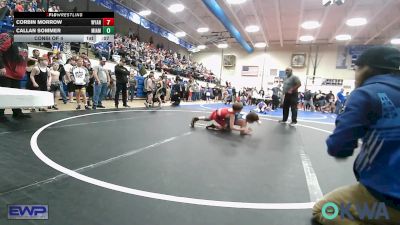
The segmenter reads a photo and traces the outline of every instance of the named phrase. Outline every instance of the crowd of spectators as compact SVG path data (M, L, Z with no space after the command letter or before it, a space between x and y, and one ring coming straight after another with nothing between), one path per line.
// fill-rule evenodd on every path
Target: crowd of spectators
M349 92L344 93L344 89L341 89L336 95L330 90L329 93L325 93L320 90L313 93L311 90L307 90L304 92L299 92L299 102L300 106L298 107L306 111L317 111L325 113L334 113L339 114L343 108L346 100L349 96Z
M114 43L98 43L93 45L92 49L97 57L100 58L105 57L106 59L118 62L120 58L126 58L129 62L130 65L132 65L138 69L140 75L145 75L147 70L151 70L164 71L171 74L202 81L213 83L218 83L218 81L215 77L214 74L201 63L194 62L191 58L191 56L182 55L169 49L165 49L164 46L159 44L155 45L151 40L148 42L141 42L137 36L131 35L127 36L119 34L115 35Z
M148 78L150 73L154 75L154 72L147 73L142 76L138 67L133 64L128 64L129 61L127 56L121 58L113 71L105 68L104 66L107 59L102 57L100 66L92 67L90 60L86 53L81 53L77 54L73 52L68 60L64 63L60 51L56 54L52 51L40 56L38 49L34 49L29 58L25 82L22 87L33 90L48 91L54 93L56 104L58 101L58 96L60 96L64 104L73 104L77 103L77 110L81 109L79 94L83 99L82 103L85 109L95 108L103 108L102 100L110 100L115 101L115 106L118 107L118 99L122 96L123 101L123 106L127 107L127 100L131 101L135 99L140 91L139 78L141 77ZM182 101L192 102L201 100L214 101L224 100L223 94L227 89L224 87L218 87L210 88L209 84L201 85L192 76L188 79L181 79L180 76L175 76L180 79L175 79L167 75L166 71L162 70L161 76L157 76L152 79L151 92L155 96L161 100L158 104L169 102L172 96L172 89L174 85L179 84L179 95ZM81 61L81 70L85 72L83 84L77 84L74 69L77 68L78 61ZM99 83L103 84L101 93L97 93L96 89L99 88ZM118 75L121 71L117 68L126 68L123 75ZM102 82L98 77L100 73L104 73ZM55 105L49 109L57 110L59 106ZM38 111L47 111L42 108ZM146 92L149 90L141 90Z
M12 29L13 18L14 12L61 12L60 7L54 3L47 4L47 0L0 0L0 24L1 32L5 32Z
M2 0L1 2L1 6L4 7L8 7L11 12L61 12L60 7L54 3L50 3L50 5L47 4L47 0Z

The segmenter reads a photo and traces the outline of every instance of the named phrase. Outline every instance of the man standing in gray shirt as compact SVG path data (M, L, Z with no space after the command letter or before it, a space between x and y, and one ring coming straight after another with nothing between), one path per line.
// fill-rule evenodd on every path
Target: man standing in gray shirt
M289 115L289 108L291 108L292 118L291 126L295 126L297 123L297 115L298 93L298 89L301 85L301 81L300 80L297 76L293 75L292 68L287 68L286 71L286 79L284 80L283 87L283 93L285 94L284 98L283 107L283 119L278 122L282 123L286 123Z
M102 108L106 108L102 105L102 101L105 96L106 96L108 87L110 83L110 78L108 72L104 67L106 62L106 58L104 57L103 56L100 62L100 65L96 66L93 70L93 76L95 80L94 88L93 105L93 109Z

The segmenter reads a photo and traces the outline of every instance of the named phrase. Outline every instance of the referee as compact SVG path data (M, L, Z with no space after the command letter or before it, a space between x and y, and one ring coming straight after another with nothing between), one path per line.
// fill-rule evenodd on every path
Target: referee
M285 94L283 104L283 119L278 122L282 123L286 123L289 115L289 108L291 108L292 118L290 125L294 127L297 123L297 115L298 93L298 89L301 85L301 81L300 80L297 76L293 75L292 68L287 68L285 72L286 72L286 79L284 80L283 87L283 93Z

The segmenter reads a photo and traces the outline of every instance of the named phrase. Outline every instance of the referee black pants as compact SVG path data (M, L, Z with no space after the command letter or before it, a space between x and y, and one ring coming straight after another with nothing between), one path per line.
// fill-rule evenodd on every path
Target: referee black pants
M285 94L283 105L283 121L287 121L289 114L289 107L291 110L292 122L298 123L297 122L297 112L298 96L298 92L290 94L288 93Z
M116 86L115 102L115 106L118 106L119 102L119 96L122 91L122 96L123 106L126 106L127 104L127 83L117 83Z

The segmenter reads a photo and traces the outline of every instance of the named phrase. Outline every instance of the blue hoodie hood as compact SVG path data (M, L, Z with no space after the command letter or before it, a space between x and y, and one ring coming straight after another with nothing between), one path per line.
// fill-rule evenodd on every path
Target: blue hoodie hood
M361 87L362 87L373 84L384 84L397 89L400 90L400 75L390 74L383 74L385 75L380 75L374 76L368 79L363 83Z

